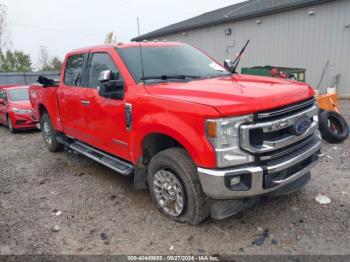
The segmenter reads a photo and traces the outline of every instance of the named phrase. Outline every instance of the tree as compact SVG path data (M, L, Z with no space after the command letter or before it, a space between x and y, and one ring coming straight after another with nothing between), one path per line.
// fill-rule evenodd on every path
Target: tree
M8 31L7 30L7 11L6 6L0 3L0 52L1 54L6 46L7 48L8 43L7 39L6 39Z
M60 71L62 64L61 60L56 56L52 57L48 54L47 48L43 46L41 46L40 49L38 59L39 66L38 64L38 69L42 71Z
M29 55L21 51L16 51L16 49L13 53L11 50L7 50L4 54L0 52L0 71L3 72L23 72L32 71L32 63Z
M38 58L38 66L39 70L45 70L43 69L49 67L49 57L48 52L46 47L42 46L40 46L40 48Z
M55 57L50 58L49 63L50 66L45 69L47 71L60 71L62 66L62 62L59 58L55 56Z
M106 37L104 43L107 44L115 44L117 41L117 39L115 35L114 36L114 32L108 32L106 35Z

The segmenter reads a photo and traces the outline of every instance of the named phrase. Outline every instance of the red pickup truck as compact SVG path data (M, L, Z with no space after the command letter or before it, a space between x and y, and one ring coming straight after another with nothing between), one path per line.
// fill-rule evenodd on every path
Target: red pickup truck
M315 104L312 88L304 83L280 79L243 75L232 72L194 47L182 43L160 42L142 42L85 48L69 52L64 61L59 83L43 78L39 81L43 87L31 87L36 93L34 103L41 125L42 135L49 150L54 152L65 147L76 151L124 175L133 176L136 188L148 188L154 203L164 215L176 221L197 225L210 216L214 219L223 219L252 206L261 196L286 194L299 190L310 180L310 170L317 163L321 144L317 121L318 108Z

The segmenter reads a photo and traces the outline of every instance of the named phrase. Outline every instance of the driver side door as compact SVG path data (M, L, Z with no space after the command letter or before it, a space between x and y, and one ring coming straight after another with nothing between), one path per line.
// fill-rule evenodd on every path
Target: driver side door
M93 146L101 149L107 152L128 160L130 159L129 148L129 133L126 128L125 109L125 104L124 99L113 99L100 96L97 89L99 85L104 84L99 81L99 76L102 71L109 70L118 76L118 81L123 79L113 57L115 54L108 49L102 51L99 49L98 51L91 50L91 51L86 72L86 82L87 88L84 89L83 96L83 100L88 101L88 103L84 109L84 116L89 139L88 143Z

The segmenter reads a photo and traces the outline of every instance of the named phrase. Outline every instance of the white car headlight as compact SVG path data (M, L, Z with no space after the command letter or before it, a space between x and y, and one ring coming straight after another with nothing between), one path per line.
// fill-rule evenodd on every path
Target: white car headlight
M219 168L232 166L242 164L253 162L255 160L253 155L243 151L240 149L239 132L239 127L241 124L249 122L252 117L251 115L245 115L247 116L229 118L215 119L210 119L206 120L206 135L209 140L214 148L216 153L217 165Z
M20 109L13 107L12 106L12 111L17 114L21 115L25 115L33 113L32 112L32 110L30 109Z

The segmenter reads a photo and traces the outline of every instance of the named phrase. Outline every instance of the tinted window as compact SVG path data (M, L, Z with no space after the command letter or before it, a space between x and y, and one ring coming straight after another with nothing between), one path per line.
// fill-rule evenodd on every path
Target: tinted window
M0 92L0 98L6 100L6 94L3 90L1 91Z
M204 54L191 46L183 45L176 45L172 46L163 46L151 47L149 46L142 48L142 54L144 69L144 77L168 75L187 75L199 77L210 77L226 75L230 74L227 70ZM121 56L126 65L131 72L136 82L141 82L141 63L139 47L130 47L126 48L118 48L117 51ZM162 80L150 79L147 82L161 81Z
M115 73L119 72L119 71L116 66L111 57L106 53L94 53L92 56L91 62L89 67L88 82L88 86L96 88L99 84L98 77L101 72L106 70L110 70Z
M67 62L67 63L64 76L64 83L68 85L75 86L81 86L82 82L82 71L85 57L84 53L79 55L74 55L70 57L69 58Z
M29 93L27 88L25 89L16 89L10 90L8 91L9 95L9 99L12 101L22 101L29 100Z

